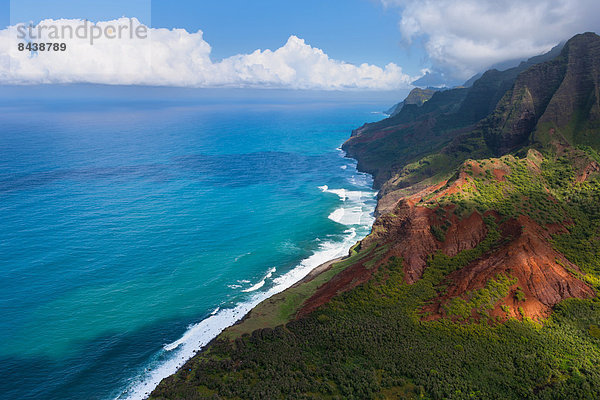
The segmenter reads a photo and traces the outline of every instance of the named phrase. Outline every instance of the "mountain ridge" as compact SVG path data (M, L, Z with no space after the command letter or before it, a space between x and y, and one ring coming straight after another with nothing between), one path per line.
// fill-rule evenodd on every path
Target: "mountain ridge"
M342 147L350 157L358 159L358 168L375 176L375 185L378 189L403 166L418 160L420 156L428 154L435 150L440 150L458 136L473 130L478 122L492 113L502 98L512 86L520 73L535 65L545 62L561 54L563 47L557 46L548 53L534 57L514 67L503 71L493 70L487 71L468 88L457 88L435 93L422 107L405 107L397 115L375 123L367 124L353 131L352 136ZM383 137L389 137L396 147L401 147L404 151L391 151L387 154L379 149L376 142ZM422 141L430 141L430 146L422 146Z

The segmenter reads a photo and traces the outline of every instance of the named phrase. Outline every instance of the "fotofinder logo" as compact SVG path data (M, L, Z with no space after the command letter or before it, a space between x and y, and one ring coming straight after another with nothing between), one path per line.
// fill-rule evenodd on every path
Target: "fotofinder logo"
M112 40L133 39L144 40L148 38L148 27L139 23L138 19L128 18L120 18L122 19L96 24L86 20L76 24L67 24L51 21L43 21L35 26L33 23L25 24L21 23L16 25L17 40L31 42L41 41L60 42L67 44L65 41L80 40L88 41L90 45L103 39Z

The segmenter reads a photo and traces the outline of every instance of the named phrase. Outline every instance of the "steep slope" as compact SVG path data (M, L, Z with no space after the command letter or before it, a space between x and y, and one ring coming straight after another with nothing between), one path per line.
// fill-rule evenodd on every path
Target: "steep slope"
M492 70L485 72L470 88L459 88L437 92L421 106L409 105L404 106L399 113L382 121L365 125L353 132L352 137L342 146L349 156L358 159L359 168L374 175L375 185L378 189L389 179L401 171L405 165L418 160L425 155L438 151L454 139L474 129L479 121L492 113L500 100L513 85L518 75L532 66L554 58L562 48L558 46L545 55L534 57L516 67L503 71ZM461 163L454 162L447 170L455 168Z
M455 89L436 93L420 107L413 105L405 106L399 114L383 121L371 124L366 124L353 132L351 139L343 145L343 149L351 156L359 159L359 169L371 173L374 177L376 187L380 187L386 180L390 178L397 165L401 165L418 156L426 154L438 148L448 141L448 138L459 134L459 129L475 121L466 122L455 120L455 111L467 96L468 89Z
M428 308L428 312L437 317L448 315L447 305L451 298L459 298L452 305L463 302L462 318L476 318L475 309L465 309L465 300L471 298L497 275L515 277L514 284L492 305L496 316L528 317L538 319L548 316L553 306L568 297L594 297L594 291L570 271L580 274L578 267L553 248L552 241L557 232L542 221L535 221L527 211L526 202L538 198L540 209L553 204L553 223L562 224L570 220L573 205L564 198L566 191L572 196L579 196L579 184L589 181L592 175L597 176L598 164L594 157L572 147L576 145L588 145L599 150L600 87L600 37L591 32L576 36L567 42L557 57L531 66L517 75L491 114L478 123L471 131L456 138L441 151L421 159L417 164L407 165L384 184L380 196L379 211L385 214L378 219L373 233L365 242L391 243L390 254L403 259L405 278L409 284L421 278L431 255L439 251L446 256L455 256L458 252L478 245L485 236L486 228L481 219L487 214L495 214L503 242L501 246L448 277L449 290ZM501 162L497 159L487 160L482 164L467 161L453 179L433 185L431 180L445 166L438 160L459 162L463 158L481 157L481 151L473 148L478 143L488 152L498 156L517 150L524 155L524 146L537 147L547 155L531 151L523 161ZM442 227L435 224L435 214L446 215L449 209L456 208L458 202L473 213L466 219L457 221L457 216L447 217ZM469 92L457 114L480 115L485 112L475 106L472 97L479 93L492 93L489 89ZM567 160L562 174L568 173L568 179L547 167L557 162L557 153ZM490 71L474 84L474 88L488 82L500 82L496 71ZM516 313L514 299L517 288L527 300ZM561 181L560 191L555 188L557 179ZM465 199L477 202L466 207ZM440 198L451 200L439 205ZM493 203L484 197L492 194ZM479 206L487 200L486 208ZM386 141L382 136L377 142ZM426 197L433 196L434 202Z
M422 278L426 270L439 257L442 262L477 249L486 240L493 240L483 252L446 277L443 283L444 291L424 309L428 314L427 319L446 317L456 320L487 318L529 318L540 320L549 316L552 308L566 298L592 298L596 293L584 280L580 268L553 247L553 237L570 234L561 224L572 224L576 214L565 199L565 190L572 196L578 195L580 181L577 177L586 176L585 181L600 191L597 179L600 174L587 175L586 170L598 164L581 151L571 150L569 156L583 162L573 173L563 177L557 176L553 162L532 149L526 158L521 160L513 157L466 162L455 180L438 185L399 201L392 211L378 218L370 235L360 245L368 248L373 246L386 247L385 258L395 257L403 260L404 279L409 284L413 284ZM347 268L333 280L326 283L306 302L301 314L311 311L327 301L343 288L337 282L353 282L358 285L372 275L373 271L359 273L357 269ZM471 300L498 276L510 277L511 281L502 296L480 304ZM579 222L598 228L596 220ZM593 214L588 217L599 218L600 214Z
M574 37L565 44L558 56L548 61L534 64L520 73L514 79L511 87L506 90L494 109L489 115L451 139L440 151L432 151L413 162L395 166L391 175L381 186L380 195L383 199L378 210L384 212L401 197L448 178L466 159L502 155L528 145L542 148L552 142L576 145L586 144L598 147L600 143L597 133L599 127L598 118L598 47L599 37L591 32ZM376 138L370 148L384 147L386 139ZM476 109L477 100L463 102L469 105L468 109ZM476 93L490 93L483 89L478 92L469 92L471 97L477 98ZM495 75L494 71L488 71L483 77ZM471 90L483 84L481 78ZM356 155L360 165L360 152ZM502 74L511 74L510 69ZM521 66L531 65L532 61ZM483 114L481 105L479 115ZM538 61L544 58L533 58ZM385 199L388 194L391 199ZM497 83L498 79L491 79Z
M575 37L568 42L559 56L552 61L534 66L520 75L512 88L504 97L493 114L480 125L488 145L498 154L503 154L525 144L532 139L545 143L554 140L550 136L555 132L572 145L581 144L600 144L596 135L599 124L600 110L599 103L600 41L595 33L587 33ZM532 137L534 129L538 133Z
M536 139L545 142L552 141L551 132L555 131L567 140L570 145L588 144L598 148L600 144L598 133L600 126L600 41L596 35L591 32L581 36L581 40L572 40L562 56L566 61L567 65L566 72L560 84L539 120Z

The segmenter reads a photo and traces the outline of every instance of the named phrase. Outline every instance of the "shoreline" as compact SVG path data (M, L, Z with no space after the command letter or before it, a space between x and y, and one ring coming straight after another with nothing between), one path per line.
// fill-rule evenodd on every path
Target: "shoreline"
M312 269L307 275L287 288L266 298L256 305L240 319L230 326L226 328L217 336L209 342L201 349L196 352L196 354L200 354L216 340L225 334L226 336L228 330L235 329L235 327L243 324L253 317L251 314L259 307L266 302L272 301L274 297L281 295L285 295L286 292L294 288L296 288L313 280L323 273L329 270L335 264L348 258L350 256L346 255L347 256L338 257L325 262Z
M255 329L272 328L286 322L269 318L273 313L273 308L282 305L288 297L291 291L300 290L326 273L331 270L333 266L340 263L349 258L352 251L362 239L353 243L346 255L333 258L320 264L313 268L303 277L283 290L274 293L248 308L243 316L221 330L205 344L193 349L190 356L173 371L156 382L149 382L145 379L114 397L113 400L132 399L147 400L163 381L174 377L198 356L207 351L216 340L232 340L244 334L251 334ZM175 343L174 349L184 346L186 336L189 331ZM199 323L209 320L212 315ZM172 360L177 361L178 356Z
M347 256L338 257L331 260L327 261L311 270L306 276L299 281L292 285L290 288L296 287L308 282L314 279L319 275L325 272L331 268L335 263L342 261L348 258L350 256L346 255Z
M362 238L352 244L346 255L336 257L320 264L313 268L302 278L280 292L274 293L255 305L240 319L233 324L227 327L195 354L200 354L214 341L218 339L225 339L232 340L245 334L250 334L257 329L272 328L286 323L293 319L303 302L308 299L314 290L332 277L327 275L336 275L339 271L331 272L334 267L339 265L351 257L353 250L362 240Z
M216 340L232 340L244 334L249 334L258 329L271 328L284 324L293 319L302 304L319 287L345 268L344 261L352 256L357 245L370 234L374 223L377 204L377 192L372 185L372 175L358 170L356 163L354 169L356 175L363 175L370 180L364 189L349 189L373 194L374 204L368 210L368 215L374 218L370 221L360 225L366 230L357 238L356 227L349 227L350 235L330 248L325 247L315 251L311 256L302 260L291 270L274 280L277 284L264 292L257 292L255 296L231 309L224 309L189 327L182 337L174 342L162 346L165 351L172 352L167 359L158 366L145 369L146 373L112 399L117 400L147 400L163 382L174 377L198 356L207 351ZM334 190L330 192L336 194L345 202L347 197L341 195ZM342 158L351 158L342 151ZM315 261L321 263L311 268ZM277 282L278 278L284 278L282 282ZM324 258L328 260L323 262L318 258ZM284 283L289 279L294 283ZM287 310L293 310L292 315ZM346 225L339 221L334 221Z
M316 288L330 279L345 268L344 261L350 259L354 249L363 239L353 242L346 255L336 257L320 264L313 268L302 278L283 290L272 294L250 307L245 314L230 325L224 328L204 345L194 349L191 356L178 366L174 372L162 378L153 388L148 391L148 386L144 384L145 391L142 397L126 397L126 399L138 399L147 400L158 387L165 381L173 378L189 365L194 359L210 349L211 345L218 340L233 340L245 334L250 334L256 330L268 328L272 329L288 322L293 319L291 314L282 315L280 311L289 306L298 306L303 303ZM293 308L293 317L300 308ZM118 396L115 400L122 399ZM334 265L337 270L333 271Z

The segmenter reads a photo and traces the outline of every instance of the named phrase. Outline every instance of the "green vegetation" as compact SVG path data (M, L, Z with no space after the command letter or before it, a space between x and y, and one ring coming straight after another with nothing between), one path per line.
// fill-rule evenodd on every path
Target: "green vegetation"
M461 297L456 297L450 300L444 307L448 316L455 317L460 321L465 321L473 317L473 313L477 313L479 317L489 318L489 310L493 310L497 302L507 296L511 286L517 283L517 280L506 275L500 274L487 282L484 288L468 292L465 300Z
M516 67L501 71L494 70L485 72L471 87L439 91L420 106L410 105L403 107L400 112L392 117L375 123L367 124L359 130L359 134L346 142L342 147L351 156L359 159L362 167L365 171L375 173L375 183L380 185L396 175L399 179L390 190L401 190L429 178L443 176L445 172L454 171L466 158L483 158L492 156L496 151L496 147L488 145L483 127L478 124L487 117L494 115L494 107L513 86L520 73L535 64L549 60L556 56L557 52L550 52L546 55L538 56ZM410 171L403 168L409 164L422 162L429 162L430 166L424 165ZM383 132L385 137L379 140Z
M459 267L473 256L468 253L452 261L451 267L439 262L432 262L421 280L412 285L404 284L401 260L393 259L376 273L372 280L338 296L325 306L306 317L272 329L262 329L233 341L221 340L188 364L176 375L163 383L153 395L153 399L177 398L312 399L319 398L342 399L426 398L437 399L520 399L597 398L600 394L600 342L597 333L600 322L600 304L595 300L569 300L560 304L551 319L542 326L532 322L512 320L492 327L485 323L458 324L445 320L422 322L418 310L429 299L436 295L436 288L450 269ZM495 279L504 287L510 277ZM495 241L491 240L476 251L481 252Z
M563 226L567 230L554 235L553 242L556 249L583 271L582 279L600 289L600 281L597 276L600 275L600 178L598 174L590 176L586 181L578 181L575 166L579 164L583 168L599 158L598 153L591 148L565 149L559 157L548 151L545 155L530 151L526 157L521 159L511 156L502 157L501 161L510 171L505 177L505 181L497 181L487 173L470 176L468 184L464 186L462 192L446 197L430 205L445 207L454 207L454 213L462 217L476 211L483 213L492 210L497 211L503 219L516 218L520 215L526 215L542 226L555 225Z
M569 232L554 236L554 246L572 262L580 267L584 273L600 275L600 182L597 178L583 182L573 182L572 174L563 159L556 163L549 164L553 169L559 171L553 181L558 198L566 205L569 217L572 222L566 226ZM594 286L600 287L595 283Z
M567 217L565 209L553 199L554 191L558 192L563 189L557 188L555 182L548 181L548 179L558 179L556 171L552 170L556 163L547 162L542 166L543 176L536 172L535 158L534 153L526 158L520 159L510 156L503 159L502 164L511 172L505 176L506 181L498 181L487 171L478 175L471 173L469 177L469 183L462 188L463 192L442 198L438 204L442 206L454 206L456 215L463 216L477 210L480 214L493 209L505 218L515 218L519 215L527 215L540 224L559 223L563 222ZM565 173L561 169L559 173Z
M436 225L432 225L430 229L431 229L431 232L438 241L443 242L445 241L446 229L445 230L443 225L442 227Z
M517 287L517 289L514 294L515 298L518 302L522 302L526 300L526 297L521 287Z
M440 251L430 256L428 262L428 267L423 279L430 274L435 274L435 279L439 284L446 275L467 265L471 262L477 259L487 252L499 243L500 235L497 224L494 217L485 215L484 220L488 229L488 232L484 240L475 248L463 251L453 257L448 256Z
M481 135L464 137L459 144L449 145L441 151L426 156L406 165L386 183L385 192L409 188L416 185L412 190L408 190L407 193L414 192L416 188L426 185L432 185L438 183L451 177L465 160L472 157L483 158L492 155Z

